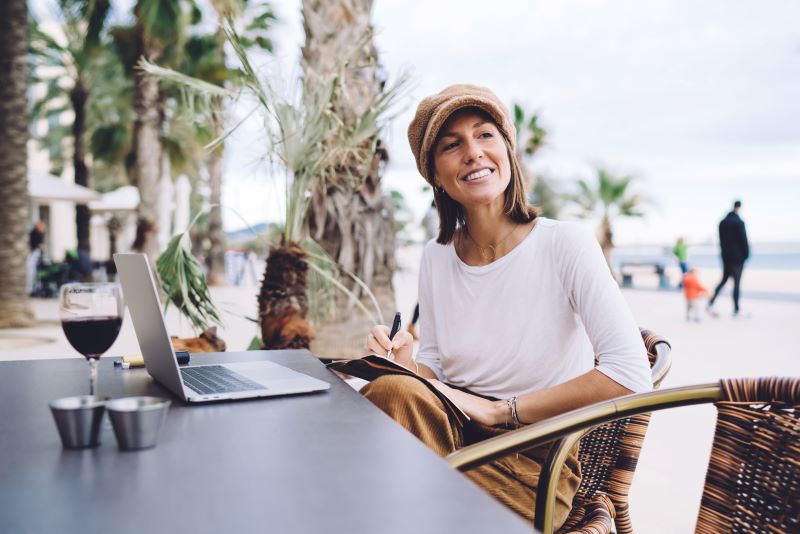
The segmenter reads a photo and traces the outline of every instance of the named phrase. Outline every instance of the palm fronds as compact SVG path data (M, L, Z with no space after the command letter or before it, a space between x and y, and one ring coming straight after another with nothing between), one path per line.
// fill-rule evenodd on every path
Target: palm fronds
M167 296L165 303L165 312L171 302L191 323L194 329L198 332L205 330L213 323L222 325L220 315L211 298L202 268L196 258L191 252L191 243L187 231L173 237L167 248L157 259L156 266L161 287Z
M287 94L277 88L275 81L260 78L250 60L243 40L229 19L223 28L240 64L238 79L247 93L256 98L262 112L271 154L278 158L286 175L286 204L284 239L290 242L300 242L304 239L305 221L312 192L317 183L330 183L342 175L341 170L346 169L354 176L363 176L365 168L370 164L374 153L377 136L391 116L389 112L409 87L409 76L404 74L393 85L386 88L364 106L365 110L351 126L347 126L334 112L335 104L343 86L345 66L350 57L344 58L340 66L327 75L298 81L296 92ZM199 103L198 111L207 110L212 99L237 97L233 92L143 60L137 65L144 71L164 81L180 87L185 99ZM243 119L210 144L211 146L226 137L242 123ZM354 48L362 45L361 40Z
M183 33L183 29L189 21L187 15L182 9L181 3L177 0L138 0L135 9L137 19L140 23L146 39L164 44L172 42L175 38Z
M548 132L539 123L540 118L537 112L532 112L528 118L524 109L519 103L514 103L513 108L513 115L516 132L516 140L519 151L526 156L533 157L540 148L547 143Z
M640 217L644 214L638 210L646 201L641 195L630 195L629 187L635 178L631 176L615 176L604 168L597 168L597 177L595 185L591 185L585 180L581 179L577 181L579 192L569 198L580 208L579 216L588 217L595 215L608 218L615 215L624 216Z
M262 117L268 143L270 159L275 158L285 174L286 188L285 216L282 237L283 243L300 243L310 253L308 257L312 274L310 298L320 297L313 309L326 310L324 301L332 299L332 288L343 291L365 314L378 322L380 312L375 298L363 282L351 273L343 273L333 261L325 255L321 248L313 246L307 236L307 216L312 193L319 186L337 186L337 180L360 179L367 174L375 154L378 135L391 116L391 111L409 88L409 76L404 74L362 106L363 112L348 126L336 113L336 106L344 88L345 68L350 57L343 58L341 64L328 74L298 80L287 93L274 79L261 77L250 60L246 43L230 19L222 27L239 63L237 77L242 92L237 93L143 61L139 62L139 68L163 81L180 87L184 98L197 103L199 116L213 104L247 95L255 99ZM377 312L377 317L340 279L346 275L370 297ZM229 135L248 117L250 113L208 146L213 146ZM360 40L353 49L363 45ZM364 43L372 36L366 35Z
M187 123L201 122L211 122L224 100L235 97L236 93L221 86L185 74L172 69L159 66L147 61L143 56L137 64L137 68L169 84L178 90L181 105L179 112L185 118Z
M333 311L334 305L332 292L333 288L340 290L345 295L375 324L383 324L383 316L379 305L374 295L367 285L354 274L340 267L324 250L316 241L308 238L302 243L311 261L308 263L312 270L311 285L309 293L310 304L309 309L316 315L311 318L316 320L328 318ZM340 281L345 276L350 278L368 297L374 308L374 312L364 305L355 293Z

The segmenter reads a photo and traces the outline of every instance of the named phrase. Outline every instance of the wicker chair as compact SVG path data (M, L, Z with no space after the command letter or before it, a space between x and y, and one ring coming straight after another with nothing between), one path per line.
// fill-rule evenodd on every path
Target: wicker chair
M629 514L628 494L650 418L649 412L611 422L566 436L554 443L544 464L538 486L535 513L535 526L544 532L552 532L558 474L574 444L580 440L579 459L582 471L582 480L573 502L572 510L561 530L565 532L579 531L597 521L604 523L608 520L599 507L596 497L605 494L613 505L613 509L609 511L619 534L629 534L633 532ZM667 341L650 331L642 329L641 333L647 350L650 362L654 389L658 388L671 367L671 347ZM610 528L598 532L611 532Z
M785 378L731 379L722 380L718 383L674 388L610 400L567 413L504 435L467 447L448 457L451 464L463 471L492 460L612 421L662 409L714 402L718 414L716 428L696 529L701 534L721 532L800 532L800 377ZM611 499L599 494L594 502L599 509L598 518L613 516L613 509L602 507ZM584 526L580 532L604 532Z
M581 441L578 457L582 467L582 480L573 502L573 508L561 532L610 532L615 521L619 533L631 532L628 510L628 492L651 414L640 414L632 417L585 429L562 437L554 443L543 466L538 484L534 523L537 529L550 534L553 530L553 524L558 476L570 451L577 442ZM654 387L658 387L670 369L671 363L671 347L667 341L650 331L642 329L641 333L648 353ZM459 453L455 453L449 458L458 457Z

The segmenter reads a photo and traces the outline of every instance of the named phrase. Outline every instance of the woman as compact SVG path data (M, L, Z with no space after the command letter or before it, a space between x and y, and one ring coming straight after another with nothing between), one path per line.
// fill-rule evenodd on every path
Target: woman
M472 421L462 430L449 420L439 400L421 382L409 377L383 376L364 387L363 394L443 457L461 447L588 404L651 388L646 352L635 323L607 267L596 239L576 225L541 218L526 202L521 170L515 158L515 128L500 100L487 88L458 84L421 101L407 134L420 172L433 187L441 223L438 239L427 244L422 257L419 292L421 337L419 353L413 358L411 335L401 330L390 342L386 325L375 326L368 336L366 350L385 355L391 347L395 361L425 377L467 413ZM506 505L532 522L536 485L547 446L472 469L467 475ZM564 523L580 480L580 467L574 451L561 474L557 497L556 525Z

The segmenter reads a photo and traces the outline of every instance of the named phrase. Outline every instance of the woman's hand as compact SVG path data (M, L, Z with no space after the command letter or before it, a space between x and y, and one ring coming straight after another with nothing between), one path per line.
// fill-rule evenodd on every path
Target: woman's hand
M450 387L438 380L429 378L429 382L466 413L471 419L488 426L495 426L509 422L510 418L508 404L504 401L491 401Z
M413 360L413 338L411 334L405 330L398 331L392 340L389 339L390 329L387 325L375 325L367 336L365 349L368 354L373 354L386 356L389 350L392 349L392 355L390 359L407 368L413 370L415 367Z

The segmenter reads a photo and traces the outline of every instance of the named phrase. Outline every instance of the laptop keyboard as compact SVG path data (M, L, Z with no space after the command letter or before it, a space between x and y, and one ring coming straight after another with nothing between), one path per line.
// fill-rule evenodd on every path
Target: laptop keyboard
M266 389L263 385L253 381L220 365L205 365L203 366L194 368L190 367L180 369L184 384L199 394L205 394L228 393L253 390Z

